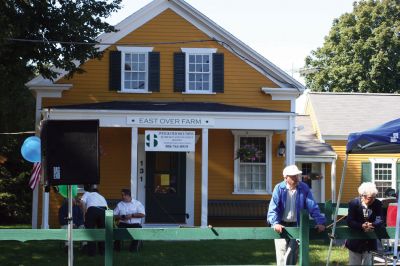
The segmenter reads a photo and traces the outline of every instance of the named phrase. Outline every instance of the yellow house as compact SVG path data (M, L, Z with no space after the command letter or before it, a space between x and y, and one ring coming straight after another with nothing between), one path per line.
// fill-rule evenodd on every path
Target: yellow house
M400 113L400 94L348 93L334 93L308 92L305 111L306 115L297 117L296 126L298 128L304 125L301 130L296 133L296 161L301 167L303 163L315 165L318 157L329 155L332 160L329 171L325 171L324 191L326 192L325 199L331 199L335 202L339 190L346 153L347 138L350 133L361 132L378 126L384 123L398 118ZM384 191L389 188L399 188L400 176L400 154L349 154L341 202L346 203L358 195L357 188L363 182L374 182L379 190L378 198L385 198ZM301 149L297 147L299 143L306 135L310 141L318 140L318 144L312 144L308 141L307 146L315 156L299 162Z
M100 124L100 192L108 199L119 199L121 188L131 188L133 196L145 204L146 212L144 226L168 226L172 225L207 226L209 222L209 201L232 200L237 201L270 199L273 186L281 180L283 165L295 163L295 99L303 93L304 86L185 2L180 0L155 0L116 25L118 32L104 34L98 37L99 49L105 52L101 60L88 60L82 66L86 73L74 75L71 79L65 78L65 71L52 81L37 77L26 84L35 93L37 102L36 123L42 119L71 120L97 119ZM58 227L57 210L60 205L61 197L53 192L45 192L42 187L33 196L33 226ZM152 134L182 134L192 135L190 149L177 151L167 150L150 151L145 147ZM256 149L255 158L238 157L238 150L249 148Z

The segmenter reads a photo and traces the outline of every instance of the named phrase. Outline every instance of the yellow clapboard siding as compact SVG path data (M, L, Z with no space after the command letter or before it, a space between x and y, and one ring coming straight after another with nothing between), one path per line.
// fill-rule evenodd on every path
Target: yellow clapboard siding
M116 50L115 46L110 47L106 52L101 60L89 60L82 67L87 71L83 74L77 74L70 80L63 79L58 83L73 83L73 88L69 91L64 92L62 99L44 99L44 106L110 101L115 100L151 100L160 99L172 101L178 101L184 99L185 101L210 100L227 104L264 108L282 111L290 111L290 101L272 101L271 97L261 92L261 87L277 87L274 83L222 46L215 42L208 42L204 43L196 43L160 45L152 45L155 51L160 51L161 88L159 93L143 94L123 94L108 90L108 70L109 50ZM216 48L225 55L225 90L224 94L208 95L194 95L177 93L173 92L173 52L180 52L182 47L188 47L201 48L205 47ZM158 16L125 37L117 43L142 43L210 39L206 35L171 10L167 10Z
M82 74L76 74L70 79L61 79L58 83L74 84L72 88L68 91L63 92L62 98L44 98L43 107L50 106L123 100L142 101L163 101L202 102L207 101L242 106L255 107L286 112L290 110L290 101L273 101L270 95L266 95L261 91L261 87L278 87L274 83L230 51L214 41L202 43L138 45L154 47L153 51L160 52L160 93L136 94L120 93L108 90L109 60L109 51L116 50L117 44L160 42L172 42L192 40L209 39L209 37L187 21L179 16L171 10L167 10L123 38L115 45L108 48L101 59L88 60L82 67L86 72ZM181 52L181 47L190 48L217 48L219 53L224 53L225 83L224 93L208 95L185 94L173 92L173 52ZM100 142L104 153L101 157L101 181L100 192L107 198L119 198L121 188L130 186L130 129L116 128L101 128ZM228 130L210 130L209 143L209 198L242 199L269 199L271 195L233 195L233 134ZM201 137L196 144L195 161L195 224L200 224L201 198ZM285 134L281 134L273 136L272 151L273 185L282 180L282 169L286 158L276 158L275 153L280 141L286 139ZM57 206L52 202L51 212L54 217ZM196 130L196 134L201 136L201 131ZM139 129L140 135L144 129ZM52 224L57 221L52 219Z

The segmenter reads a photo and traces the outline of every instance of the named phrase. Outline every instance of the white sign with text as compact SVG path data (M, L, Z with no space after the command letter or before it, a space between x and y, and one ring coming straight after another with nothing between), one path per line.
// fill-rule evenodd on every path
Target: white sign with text
M214 119L209 118L191 117L184 117L186 118L178 117L164 117L142 116L127 116L127 124L132 125L138 125L144 127L174 127L195 128L207 126L214 126Z
M195 152L195 131L161 131L145 130L145 151L166 151L170 152L174 151L179 152Z

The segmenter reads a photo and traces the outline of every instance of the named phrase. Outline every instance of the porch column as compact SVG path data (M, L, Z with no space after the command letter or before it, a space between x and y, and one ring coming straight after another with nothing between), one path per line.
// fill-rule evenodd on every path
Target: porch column
M201 227L207 227L208 223L208 129L203 127L202 132L202 165L201 172L202 176L201 195Z
M295 121L293 116L290 116L289 119L289 126L286 135L286 165L290 165L295 163Z
M331 166L331 199L334 204L336 201L336 159L335 157L332 161Z
M37 229L38 227L38 210L39 204L38 206L39 194L40 181L39 184L34 188L32 196L32 216L31 214L32 229ZM37 93L36 92L36 96L35 117L35 135L39 136L40 132L39 128L40 118L41 118L40 114L42 102L42 97ZM43 176L41 173L41 177Z
M325 162L322 162L321 165L321 174L323 175L323 179L321 179L321 192L320 196L321 196L320 202L326 202L325 193L325 182L326 178L325 169Z
M131 181L130 179L131 187L131 192L132 198L137 199L137 184L138 176L137 178L138 168L138 128L136 127L132 127L131 130Z

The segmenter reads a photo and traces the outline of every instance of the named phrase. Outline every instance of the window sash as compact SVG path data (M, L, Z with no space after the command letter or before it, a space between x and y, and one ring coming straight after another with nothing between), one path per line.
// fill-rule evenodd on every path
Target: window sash
M253 161L246 160L242 160L238 157L239 164L237 176L237 181L236 188L237 192L267 192L267 187L268 183L267 176L268 178L267 153L268 149L267 145L269 144L266 136L260 137L253 136L249 137L240 136L238 142L238 149L247 145L253 145L260 151L259 158Z
M396 172L395 166L397 165L392 161L394 160L387 159L389 160L383 159L373 159L371 160L372 164L372 182L376 185L378 192L377 198L384 198L385 196L384 194L386 189L391 188L395 188L396 186L396 180L395 176Z
M122 55L122 87L124 91L147 91L148 85L148 52L123 52Z

